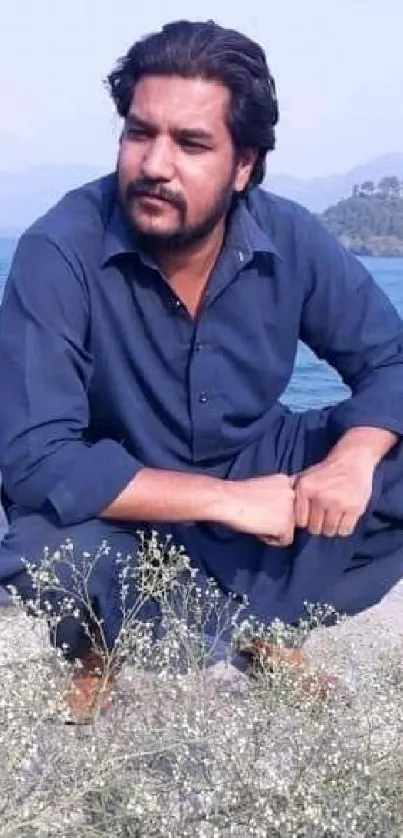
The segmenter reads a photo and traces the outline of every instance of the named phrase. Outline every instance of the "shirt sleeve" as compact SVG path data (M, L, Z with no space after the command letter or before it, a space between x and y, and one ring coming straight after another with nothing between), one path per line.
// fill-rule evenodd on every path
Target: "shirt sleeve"
M93 366L88 339L90 316L88 291L79 264L42 233L27 232L20 240L6 285L0 313L0 390L2 397L0 416L0 464L5 492L12 502L38 510L51 506L64 526L97 516L123 489L143 465L114 439L104 439L93 444L86 440L89 418L88 390Z
M333 415L336 430L342 433L354 426L370 426L380 428L403 435L403 322L391 302L359 260L347 252L319 221L312 217L309 256L307 291L303 308L300 337L315 353L338 371L344 382L351 390L351 396L336 408Z

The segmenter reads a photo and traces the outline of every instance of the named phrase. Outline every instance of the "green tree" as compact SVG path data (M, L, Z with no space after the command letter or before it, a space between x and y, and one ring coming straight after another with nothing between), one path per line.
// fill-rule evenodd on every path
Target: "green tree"
M373 181L369 180L362 182L360 189L360 194L364 196L372 196L375 190L375 185Z
M397 176L385 176L380 180L378 185L378 189L382 197L389 198L400 198L400 182Z

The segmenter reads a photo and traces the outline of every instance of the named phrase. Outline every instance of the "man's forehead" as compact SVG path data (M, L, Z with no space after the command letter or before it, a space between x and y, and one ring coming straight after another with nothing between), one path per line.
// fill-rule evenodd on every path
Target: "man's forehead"
M216 125L224 122L229 99L229 91L221 83L200 78L185 78L177 76L144 76L136 85L128 114L156 124L164 121L181 128L204 127L206 122Z

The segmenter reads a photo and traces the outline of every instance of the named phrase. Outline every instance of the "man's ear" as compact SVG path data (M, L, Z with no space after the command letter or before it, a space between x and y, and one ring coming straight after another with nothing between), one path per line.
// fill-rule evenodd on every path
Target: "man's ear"
M248 185L255 165L258 157L258 150L256 149L246 148L239 151L237 155L236 171L235 176L234 191L240 193L244 191Z

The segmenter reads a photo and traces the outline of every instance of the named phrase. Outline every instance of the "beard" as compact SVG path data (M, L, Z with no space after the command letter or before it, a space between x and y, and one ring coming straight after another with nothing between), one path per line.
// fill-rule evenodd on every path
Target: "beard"
M123 205L126 217L135 235L138 242L145 250L154 251L169 249L177 251L187 249L209 237L218 224L229 213L234 195L234 171L222 187L213 204L201 219L193 224L187 224L187 204L183 196L170 192L165 186L147 182L143 179L130 182L126 188ZM169 203L177 209L179 217L178 226L174 229L163 231L144 231L141 226L137 224L133 213L129 212L133 200L140 195L148 195L161 198Z

